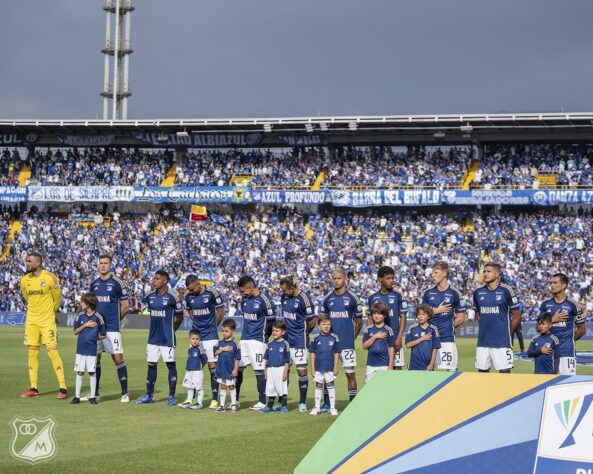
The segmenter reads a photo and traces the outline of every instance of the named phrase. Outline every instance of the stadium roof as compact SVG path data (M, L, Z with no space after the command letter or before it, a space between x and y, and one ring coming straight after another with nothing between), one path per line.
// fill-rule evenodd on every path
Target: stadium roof
M482 143L593 143L593 113L523 113L516 114L414 115L261 118L193 119L97 120L0 120L0 134L18 134L28 139L23 144L33 144L37 146L55 146L74 144L85 146L84 140L65 142L63 136L89 138L87 146L100 144L101 137L111 137L115 146L187 146L195 135L237 135L260 134L261 139L249 141L249 145L214 140L214 146L221 146L225 143L237 146L260 146L265 147L286 146L299 139L299 145L387 145L410 144L443 145ZM89 137L97 137L97 142ZM6 140L0 144L10 144Z

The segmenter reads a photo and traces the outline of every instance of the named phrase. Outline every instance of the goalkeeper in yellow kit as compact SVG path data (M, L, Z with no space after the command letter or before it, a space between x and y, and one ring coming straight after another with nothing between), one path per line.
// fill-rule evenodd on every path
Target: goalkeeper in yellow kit
M58 351L57 344L56 312L61 306L61 290L58 278L52 273L42 269L42 255L36 252L30 252L26 258L26 264L27 272L20 282L22 294L27 304L24 344L28 346L28 368L31 388L20 396L24 398L39 396L37 380L38 376L40 342L45 345L60 387L57 398L62 399L67 398L67 390L65 381L63 364Z

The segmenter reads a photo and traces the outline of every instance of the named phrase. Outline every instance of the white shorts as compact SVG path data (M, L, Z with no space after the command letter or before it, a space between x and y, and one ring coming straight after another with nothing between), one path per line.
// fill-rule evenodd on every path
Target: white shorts
M240 346L241 356L240 367L244 367L248 365L252 366L253 370L263 370L265 366L263 357L267 346L262 342L254 340L240 340Z
M508 348L497 348L477 347L475 363L476 370L489 370L493 364L495 370L503 370L512 369L514 366L512 349Z
M202 390L203 386L203 381L204 375L202 370L194 370L190 371L186 371L183 381L183 387L190 389Z
M576 357L559 357L559 362L558 375L576 375Z
M405 357L403 347L398 351L394 351L394 367L404 367L405 365Z
M317 383L321 384L325 382L325 383L329 383L333 382L336 378L335 374L332 372L315 372L314 375L314 381Z
M371 366L367 366L366 369L365 377L365 381L368 382L377 371L387 371L389 367L385 366L381 366L377 367Z
M297 366L303 366L301 365L307 366L308 362L309 353L307 349L298 349L290 348L291 362Z
M123 347L122 340L120 332L107 332L105 339L99 340L97 346L97 353L105 352L111 354L123 354Z
M157 363L162 355L163 362L175 362L175 347L165 346L159 345L147 344L147 362L152 363Z
M236 381L234 378L230 379L217 378L216 380L219 384L227 386L227 387L235 385Z
M275 396L283 396L288 394L288 381L283 379L284 367L268 367L266 370L266 391L265 389L266 396L272 397Z
M458 356L456 344L453 342L441 342L441 348L437 351L436 368L441 370L456 371L458 364Z
M203 348L206 354L208 362L217 362L217 356L214 355L214 348L218 343L220 341L214 340L204 340L206 341L201 341L202 345Z
M340 352L340 358L342 365L345 370L345 373L350 373L354 372L354 370L357 364L356 353L356 349L345 349Z
M92 356L76 354L75 364L74 367L74 371L79 372L85 372L85 368L88 373L92 373L96 371L96 364L97 358L96 356Z

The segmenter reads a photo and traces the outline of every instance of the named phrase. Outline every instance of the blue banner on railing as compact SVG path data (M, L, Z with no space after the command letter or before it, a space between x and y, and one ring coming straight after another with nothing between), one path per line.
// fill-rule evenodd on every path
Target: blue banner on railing
M102 202L109 201L113 202L132 201L134 196L134 188L130 186L28 186L28 197L29 201L38 202L50 201L55 202Z
M319 146L323 145L324 141L322 136L318 134L309 134L305 135L301 134L294 135L279 135L278 138L288 145L292 147L304 147Z
M441 205L441 191L436 189L430 190L426 189L418 190L412 189L408 190L396 189L382 189L378 190L353 191L331 190L330 195L332 205L340 207L360 207L383 206L428 206Z
M25 312L0 312L0 326L21 326L25 324L26 316Z
M257 145L263 140L263 133L230 133L208 134L201 133L199 134L187 134L187 136L179 136L174 133L165 134L159 133L138 133L134 135L136 139L150 144L154 146L170 147L173 146L184 146L192 148L214 148L219 147L223 148L232 147L249 147Z
M278 204L322 204L326 202L327 194L323 191L310 191L306 190L296 191L277 191L251 190L251 202L257 203Z
M240 187L171 187L167 188L163 187L140 187L136 186L134 189L134 196L133 201L138 202L151 202L155 203L178 202L207 203L245 203L249 202L249 192L248 188Z
M16 203L23 202L27 201L27 187L5 186L0 186L0 203Z
M531 197L531 203L535 205L551 206L563 204L593 203L593 190L543 190L541 191L533 191Z
M518 190L445 190L443 193L445 204L457 205L529 205L532 191Z

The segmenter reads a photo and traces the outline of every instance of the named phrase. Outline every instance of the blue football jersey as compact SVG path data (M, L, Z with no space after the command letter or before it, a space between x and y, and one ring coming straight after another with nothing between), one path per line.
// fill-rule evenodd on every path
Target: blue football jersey
M98 325L95 327L85 327L77 336L77 346L76 353L81 355L90 356L97 356L97 344L99 336L101 335L105 336L106 332L104 318L97 312L95 312L90 316L85 313L79 314L74 322L73 329L78 329L83 325L90 321L94 322Z
M339 345L339 337L333 333L324 334L320 332L314 338L309 347L309 352L314 353L315 355L313 371L322 373L329 372L333 372L334 368L334 354L340 352Z
M564 312L568 314L568 319L565 321L553 323L551 333L557 337L560 342L559 357L575 357L575 344L574 335L577 325L585 324L585 317L579 304L571 298L566 298L562 303L557 303L553 298L543 302L540 306L540 313L549 312L553 315L559 311Z
M339 351L355 348L354 320L358 318L362 318L362 305L359 299L352 290L347 290L344 294L338 295L333 291L326 295L323 300L319 313L321 315L328 315L332 323L332 332L338 336L339 340Z
M366 328L366 329L363 335L363 343L367 341L379 332L383 332L387 334L386 339L376 339L368 349L367 366L376 367L387 367L389 360L389 348L394 347L396 338L394 331L392 328L386 325L380 328L373 325Z
M184 299L184 305L189 315L192 319L192 329L199 331L201 340L218 340L218 333L216 321L216 310L224 306L222 297L218 291L212 287L199 294L195 293L188 293Z
M307 294L301 291L299 294L293 297L288 297L283 294L281 298L281 305L282 313L286 326L286 332L285 336L291 348L296 349L306 349L308 345L307 336L307 322L315 317L314 312L314 304Z
M151 292L140 301L149 308L151 320L148 340L148 344L175 347L176 343L175 332L175 316L183 313L181 302L176 291L169 289L162 295L158 295L156 291Z
M433 350L441 348L438 330L434 325L430 324L425 328L423 328L419 325L415 325L410 328L406 336L405 342L408 343L418 339L426 334L432 334L432 339L424 341L417 345L411 348L410 360L408 370L426 370L432 359Z
M558 372L560 342L558 338L550 333L546 335L540 335L532 339L527 352L528 356L534 358L534 374L554 374ZM549 354L543 354L541 349L545 346L550 347L553 351Z
M241 354L239 346L233 338L231 341L220 340L213 350L215 354L220 349L226 346L231 346L232 350L227 352L226 351L219 354L218 357L215 374L216 378L226 379L228 380L233 379L232 371L234 370L235 365L235 361L241 361Z
M128 300L128 289L126 284L120 279L110 274L108 279L104 280L99 277L92 281L90 285L90 291L96 294L98 299L98 305L96 309L103 317L105 322L107 332L120 332L120 301L124 300Z
M285 365L290 363L290 354L289 345L287 341L282 338L279 342L274 340L268 343L264 354L264 358L266 361L266 367L281 367Z
M199 345L195 347L190 346L188 350L188 356L186 366L186 371L195 371L202 370L203 365L207 363L207 356L203 348Z
M435 315L430 319L430 323L438 328L441 343L442 342L455 342L454 323L454 317L456 313L466 313L466 306L459 291L451 286L441 292L436 286L425 291L422 297L421 303L429 305L435 309L441 305L451 305L451 311Z
M399 326L401 317L406 318L408 310L408 303L403 298L402 294L398 291L392 290L388 293L384 295L380 290L372 294L368 299L368 315L371 316L371 308L374 303L382 302L388 305L390 309L389 317L385 319L385 324L391 327L394 331L396 338L399 336Z
M244 321L241 340L256 340L262 342L266 342L266 330L268 322L275 319L274 307L269 296L262 291L258 296L247 298L243 298L241 302L241 310Z
M501 283L496 289L490 290L485 286L480 287L475 290L473 294L473 302L475 310L479 313L479 318L478 347L499 348L512 348L511 337L511 326L512 316L511 311L519 308L519 301L513 289L506 285Z

